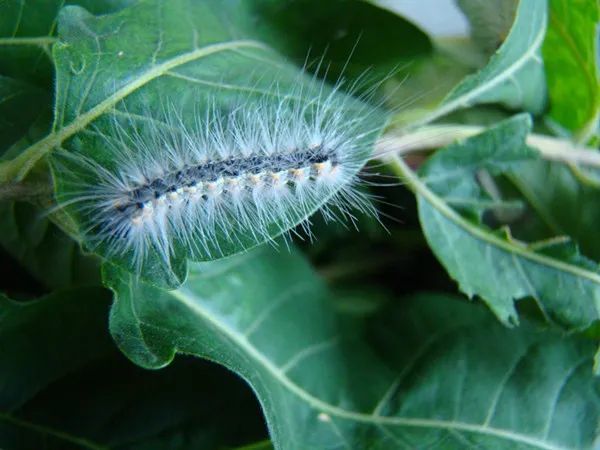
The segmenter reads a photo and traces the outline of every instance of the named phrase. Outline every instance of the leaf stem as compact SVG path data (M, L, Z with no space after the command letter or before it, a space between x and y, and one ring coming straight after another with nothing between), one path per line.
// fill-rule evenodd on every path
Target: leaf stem
M57 41L57 37L47 36L41 37L6 37L0 38L0 46L5 45L24 45L43 46L52 45Z
M382 256L377 253L376 257L368 259L362 258L361 260L353 259L346 261L333 263L317 269L322 278L331 283L344 279L354 279L365 274L377 273L379 269L383 268L398 259L393 255L388 255Z
M0 412L0 420L2 420L17 426L29 429L40 433L49 435L80 446L82 448L94 450L107 450L107 447L101 445L90 441L86 439L75 436L44 426L36 424L20 419L14 417L8 413Z
M387 154L402 154L442 147L450 144L455 141L467 138L484 131L485 127L477 125L460 125L450 124L448 125L437 125L425 126L409 133L403 134L398 133L385 135L379 140L376 146L375 157L383 160ZM568 140L537 134L530 134L527 138L527 145L536 148L544 159L570 164L582 164L600 169L600 152L591 148L579 146Z
M125 84L103 100L80 115L67 125L41 139L23 151L19 156L14 159L0 164L0 183L10 181L19 181L23 179L36 163L54 148L59 146L62 142L83 129L90 123L105 113L125 98L143 86L166 73L172 69L217 53L246 48L267 49L261 42L250 40L237 40L217 43L194 49L188 52L170 58L159 64L155 64Z
M12 182L4 184L0 184L0 202L7 201L21 201L30 200L37 197L48 197L52 195L52 185L39 182Z
M269 440L265 440L259 442L241 447L235 447L237 448L231 450L271 450L274 448L271 441Z
M504 251L517 255L534 262L576 276L584 278L600 286L600 275L593 271L565 262L557 260L551 257L533 252L529 246L524 243L520 244L515 241L508 242L493 233L477 226L463 217L427 187L415 172L406 163L399 155L391 155L390 167L395 173L415 195L419 195L432 205L437 211L459 227L467 231L473 236Z

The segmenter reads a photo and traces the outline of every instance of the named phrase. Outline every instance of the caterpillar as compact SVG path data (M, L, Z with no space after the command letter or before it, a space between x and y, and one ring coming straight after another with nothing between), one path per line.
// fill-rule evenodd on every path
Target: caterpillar
M379 108L341 92L339 84L332 88L313 80L313 89L301 88L289 95L245 97L220 101L215 97L202 100L187 115L171 105L157 108L144 107L141 115L126 110L113 110L108 133L99 129L92 131L102 143L103 155L94 157L83 152L58 152L53 159L53 170L59 180L57 190L58 204L68 208L82 226L82 239L88 247L107 258L124 260L137 273L149 257L156 256L164 266L170 267L172 259L181 255L194 260L208 260L223 257L287 234L299 223L310 233L310 216L319 208L326 220L353 219L353 210L374 214L373 206L365 194L358 189L358 174L367 159L385 118Z

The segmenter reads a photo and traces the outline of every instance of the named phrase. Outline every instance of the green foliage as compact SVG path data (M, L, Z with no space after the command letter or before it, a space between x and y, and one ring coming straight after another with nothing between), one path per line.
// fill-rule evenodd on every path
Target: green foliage
M410 175L414 190L418 193L419 214L424 233L432 249L445 266L451 276L458 281L461 290L470 297L480 295L504 323L517 323L513 300L529 297L534 298L547 318L569 328L582 329L589 326L600 317L600 274L596 264L582 257L572 242L534 242L529 244L515 240L508 229L491 230L481 222L485 212L491 211L498 222L510 215L512 205L502 198L495 198L487 191L481 178L497 176L518 169L519 165L537 159L537 154L524 143L529 130L529 119L525 116L517 116L463 142L451 145L432 156L422 168L419 179Z
M40 390L59 377L82 366L92 358L105 352L110 348L110 342L103 331L102 323L97 317L103 314L109 304L107 292L99 288L91 288L78 290L58 292L46 298L30 302L19 302L9 299L4 296L0 297L0 319L2 342L8 344L1 347L0 364L12 370L2 370L2 386L10 386L10 389L3 389L0 396L0 405L4 411L9 411L20 406ZM70 325L59 330L55 327L62 322ZM96 339L95 334L102 335L102 339ZM38 357L30 358L37 353Z
M189 127L193 125L198 108L226 108L236 96L243 96L245 104L262 101L277 105L280 98L304 95L307 105L322 88L307 77L300 78L297 67L289 65L262 42L255 39L248 23L250 15L243 3L233 2L227 8L220 2L193 2L178 0L163 8L155 2L142 2L135 8L127 9L118 14L96 18L80 7L64 8L59 18L58 28L60 43L53 49L57 68L55 122L45 145L30 146L22 155L49 152L48 140L71 153L89 157L108 170L117 171L108 142L118 139L115 122L131 132L149 135L152 131L144 127L145 122L162 118L149 112L171 108L181 113ZM174 280L167 278L161 283L176 286L185 278L185 258L208 259L206 252L188 250L177 253L165 265L160 256L150 254L142 266L141 275L157 282L174 268ZM234 241L222 231L209 244L213 254L231 255L256 244L254 236L237 235ZM96 183L93 176L76 167L65 171L62 165L53 172L59 197L76 182ZM304 220L328 199L307 197L305 208L290 209L286 214L288 221L295 225ZM356 120L364 111L357 103L348 102L341 93L332 93L329 101L343 103L348 121ZM385 118L374 115L368 123L357 123L357 132L381 128ZM73 218L80 228L89 227L89 220L77 210L72 210ZM128 253L114 262L134 270L135 259ZM181 24L179 19L184 15L204 21L196 23L193 19ZM273 224L272 235L281 234L282 226ZM105 256L109 251L101 247L93 249ZM370 135L365 141L372 147L374 136ZM139 35L147 36L140 45ZM100 69L111 66L110 73ZM183 246L186 242L178 242L175 246ZM366 155L356 155L366 161Z
M117 297L111 315L111 331L123 352L143 367L156 368L169 363L178 352L214 360L237 372L252 386L260 401L276 448L340 448L407 449L427 443L432 448L460 448L478 446L489 448L575 448L589 446L598 415L587 412L597 409L600 399L595 390L596 382L589 376L593 355L593 343L575 339L565 340L552 332L542 332L525 323L516 332L502 327L481 309L441 295L421 295L385 309L376 323L372 344L365 343L365 323L336 311L324 288L300 257L263 248L225 262L191 265L188 282L178 290L167 292L134 280L132 276L109 266L106 276ZM542 382L533 368L548 369ZM521 401L528 402L524 411Z
M133 4L134 0L48 0L40 3L30 0L4 1L1 6L3 11L0 20L0 72L4 75L30 81L50 90L54 70L50 53L50 46L55 42L57 14L64 5L74 4L81 5L94 14L103 14L116 11L129 5Z
M582 253L595 261L600 261L600 237L594 232L596 225L600 220L600 212L595 201L598 194L598 186L580 173L565 166L538 160L525 162L512 170L510 176L510 180L521 193L524 199L535 213L529 224L521 224L516 231L523 234L524 225L533 230L537 238L550 238L554 236L570 236L577 242Z
M95 258L82 254L79 250L78 245L49 220L40 217L40 211L33 205L26 203L11 202L0 205L0 226L4 232L0 239L3 246L15 259L28 268L33 275L46 286L52 288L59 288L98 281L98 262Z
M130 364L114 347L107 331L107 313L110 295L99 287L58 292L33 302L15 302L4 297L0 298L0 339L11 346L0 345L0 366L4 369L0 376L0 440L3 448L89 449L176 449L228 447L260 437L261 422L257 415L257 408L250 392L245 391L242 382L209 366L182 359L167 370L151 374ZM237 437L228 432L233 428L239 429Z
M259 31L275 49L293 58L301 64L308 58L316 59L323 58L327 61L327 78L335 82L340 76L358 78L367 70L370 78L387 77L403 63L410 63L415 58L430 54L432 46L428 36L408 21L365 2L350 0L332 0L324 2L316 9L314 0L299 0L284 2L277 0L254 0L249 2L253 14L257 14L263 19L260 23ZM390 47L387 43L410 41L411 45Z
M423 449L597 449L600 417L600 351L600 279L598 110L598 3L594 0L530 0L456 1L470 23L471 36L450 39L425 33L386 1L340 0L0 0L0 263L0 390L0 449L233 449L244 450ZM151 254L140 269L129 254L113 255L83 239L89 218L73 205L57 205L73 182L96 182L91 173L54 155L83 155L111 172L118 169L106 143L118 133L143 133L167 100L187 127L212 104L225 108L241 96L248 102L275 102L292 94L305 106L331 87L320 79L343 84L332 96L348 123L362 116L366 102L392 114L374 114L357 133L376 131L363 141L366 185L360 188L378 201L379 218L356 216L356 225L333 223L313 214L328 198L312 198L292 222L314 221L311 237L300 225L289 230L292 237L246 250L253 237L240 235L232 245L221 233L205 245L220 246L228 257L212 261L177 247L168 265ZM284 231L273 226L272 240Z
M600 88L596 58L598 50L598 22L600 18L600 6L596 0L579 0L575 1L557 0L550 0L550 12L548 32L544 44L543 50L546 73L550 94L551 107L549 117L581 138L596 132L600 113Z
M473 39L480 50L486 54L490 54L496 51L502 44L505 40L512 26L515 19L515 14L520 1L516 0L494 0L483 2L476 0L457 0L457 4L468 18L471 28L471 32Z
M13 144L26 133L29 127L36 119L39 115L40 111L33 108L25 107L25 105L35 104L40 98L44 99L47 95L44 91L28 83L4 76L0 76L0 133L3 137L0 143L0 154L2 154Z
M520 0L515 16L515 21L506 39L484 68L464 79L447 95L442 105L426 119L430 121L459 109L470 107L482 103L498 103L512 109L521 109L534 113L541 113L546 103L546 91L542 61L540 53L546 30L547 12L546 1Z

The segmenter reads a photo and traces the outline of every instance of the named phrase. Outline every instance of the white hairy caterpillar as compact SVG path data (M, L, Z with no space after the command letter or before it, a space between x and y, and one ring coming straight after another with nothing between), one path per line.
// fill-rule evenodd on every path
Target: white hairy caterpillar
M384 120L384 115L379 108L340 92L340 85L330 88L313 78L309 88L298 88L290 95L280 94L275 84L272 90L276 95L238 97L224 101L213 98L204 99L192 108L191 120L171 105L152 109L145 107L141 115L127 111L113 114L110 136L93 130L106 150L102 159L64 152L53 160L55 174L60 173L57 191L58 203L68 208L82 225L83 241L92 249L110 259L119 259L139 273L148 258L157 257L161 265L171 268L172 260L181 256L196 260L210 260L238 252L286 233L301 222L308 230L308 219L319 207L326 219L352 218L352 209L373 213L373 207L364 194L357 190L358 174L368 157Z

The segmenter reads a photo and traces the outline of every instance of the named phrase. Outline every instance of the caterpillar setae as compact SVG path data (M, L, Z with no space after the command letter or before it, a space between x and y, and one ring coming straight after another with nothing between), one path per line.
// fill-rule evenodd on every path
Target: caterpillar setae
M195 260L207 260L222 257L267 241L287 232L300 223L308 230L310 215L320 208L326 220L352 216L352 209L373 213L373 207L364 193L357 189L358 174L368 157L383 122L383 115L379 108L341 92L339 84L332 88L313 78L310 89L298 88L291 94L250 96L220 101L217 97L200 100L187 115L171 105L157 108L144 107L142 114L114 111L108 127L110 133L94 131L104 150L102 158L81 153L59 152L53 160L54 174L59 174L58 201L78 218L86 245L106 257L129 260L128 265L139 272L146 259L153 255L169 267L173 257L180 254Z

